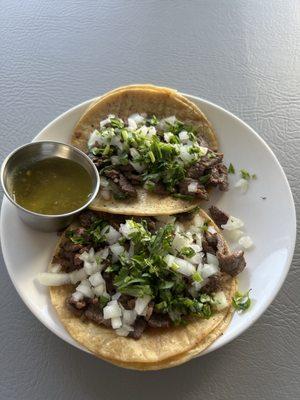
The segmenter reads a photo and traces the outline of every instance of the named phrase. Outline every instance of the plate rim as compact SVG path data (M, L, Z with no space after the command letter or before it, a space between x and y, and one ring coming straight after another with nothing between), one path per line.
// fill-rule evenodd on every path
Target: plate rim
M290 185L284 170L272 149L258 133L248 124L231 112L216 104L200 97L182 92L181 94L190 100L203 103L215 109L241 124L251 132L265 149L269 152L280 171L287 189L288 201L291 207L292 216L292 224L290 233L292 238L291 245L291 250L283 267L282 273L273 292L268 298L263 309L259 309L241 328L236 330L222 343L218 339L210 346L196 357L202 356L223 347L242 334L264 314L278 294L286 278L291 266L295 250L297 226L295 203ZM4 195L2 199L0 220L1 222L0 231L1 245L2 253L6 269L16 291L24 303L35 317L49 330L65 342L76 347L81 350L93 355L89 350L77 343L65 329L62 332L54 327L50 326L46 321L40 319L39 314L32 310L31 304L26 299L22 292L18 287L13 276L12 271L8 266L6 250L4 248L2 238L4 234L3 220L2 216L5 203L7 200ZM52 120L33 138L31 142L38 141L41 135L54 124L61 119L72 113L77 109L86 106L90 104L101 96L97 96L84 101L70 108ZM69 335L71 340L68 340L64 335L64 331Z

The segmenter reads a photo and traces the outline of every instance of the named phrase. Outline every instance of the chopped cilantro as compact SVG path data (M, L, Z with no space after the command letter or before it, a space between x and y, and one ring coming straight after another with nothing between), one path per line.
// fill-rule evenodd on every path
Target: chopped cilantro
M149 126L156 126L158 124L158 120L156 116L154 115L150 118L146 119L146 125Z
M208 229L209 225L209 221L208 220L204 222L201 228L202 233L203 232L206 232Z
M199 272L195 272L192 277L195 282L202 282L203 280L203 279Z
M244 294L240 292L237 291L234 295L232 299L232 304L235 309L239 311L244 311L248 309L250 307L251 303L250 295L249 294L251 289L244 293Z
M228 169L228 173L231 174L235 174L235 169L232 163L230 163Z
M251 175L252 179L257 179L257 175L255 174L253 174Z
M173 197L179 199L185 200L189 200L190 201L194 199L194 196L190 195L184 195L180 193L175 193L177 194L172 194Z
M99 300L100 305L102 308L106 306L106 305L109 301L110 300L109 297L105 296L101 296L100 295Z
M190 247L185 247L181 249L180 254L189 258L193 257L196 254L194 250Z
M120 129L124 128L124 123L121 119L117 118L111 118L110 120L110 124L113 128L117 128Z
M206 174L199 178L199 182L203 185L205 185L209 180L211 175L210 174Z

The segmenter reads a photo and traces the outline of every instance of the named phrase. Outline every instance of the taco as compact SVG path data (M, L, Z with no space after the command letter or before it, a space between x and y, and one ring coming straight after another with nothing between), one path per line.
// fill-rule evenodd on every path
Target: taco
M93 210L117 214L134 215L168 215L191 210L201 201L209 199L208 190L216 186L223 191L228 189L227 169L223 162L223 154L218 152L218 145L215 132L207 119L197 106L174 90L150 85L134 85L120 88L106 94L93 102L76 125L72 138L73 145L88 153L98 168L101 179L100 193L90 207Z
M246 265L242 251L231 252L217 227L203 210L193 213L187 213L174 216L165 216L134 218L86 211L79 215L78 220L68 228L60 238L48 272L40 274L40 282L49 286L52 303L61 321L72 337L98 357L120 366L140 370L167 368L184 362L198 354L213 342L228 326L233 312L231 301L236 285L235 277Z

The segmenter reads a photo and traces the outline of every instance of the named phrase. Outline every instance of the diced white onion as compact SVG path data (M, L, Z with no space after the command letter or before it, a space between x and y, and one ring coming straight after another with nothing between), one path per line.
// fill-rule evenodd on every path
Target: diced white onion
M181 131L179 134L179 139L180 139L182 143L187 143L189 140L189 136L187 131Z
M239 243L243 248L248 249L253 246L253 243L252 239L248 236L244 236L239 239Z
M135 121L136 124L140 124L144 123L145 119L143 116L137 113L135 113L129 116L129 117L131 120Z
M122 313L122 311L117 301L115 300L111 300L103 309L103 313L104 319L109 319L114 318L121 317Z
M111 324L113 329L117 329L121 327L122 325L122 321L120 317L116 317L111 319Z
M190 276L194 274L196 270L195 266L191 263L187 261L180 258L175 257L169 254L164 257L165 261L169 267L173 267L174 266L176 267L176 271L186 276Z
M106 235L106 239L109 244L112 245L118 241L121 237L121 235L116 229L111 226L109 226L109 228L105 235Z
M123 324L128 325L133 325L137 316L137 312L134 310L128 310L124 309L123 312Z
M51 273L46 272L38 274L37 278L39 282L43 285L48 286L59 286L70 283L70 278L68 273Z
M204 264L204 265L201 270L201 275L203 279L205 279L219 272L219 268L216 265L212 264Z
M103 283L102 283L92 289L93 291L96 296L100 296L107 295L109 297L106 292L106 286L105 282Z
M144 171L145 167L145 166L140 163L131 161L129 162L136 171L140 173Z
M228 302L225 295L223 291L222 291L215 293L215 295L213 297L214 303L215 301L214 307L219 311L227 307L228 306Z
M93 298L94 296L94 294L90 286L90 284L88 280L84 280L86 281L83 281L78 285L76 289L77 291L82 293L85 297Z
M240 189L242 193L246 193L247 189L248 191L249 184L248 180L247 180L243 178L240 179L240 180L236 182L235 186L236 188L240 188Z
M87 274L84 268L81 268L81 269L73 271L74 272L69 273L71 283L74 284L87 278Z
M188 192L192 193L196 193L198 189L198 182L194 181L190 183L187 188L188 190Z
M82 300L84 297L84 295L80 292L76 291L71 295L73 296L71 296L73 300L77 302L78 301Z
M151 299L151 296L147 295L142 296L144 297L138 298L136 299L135 306L135 310L138 315L144 315L144 311L145 312L148 305Z
M118 256L124 252L125 248L121 245L118 243L116 243L110 246L111 253L112 252L115 256L119 257Z
M209 225L207 231L212 234L215 234L217 232L215 228L213 226Z
M214 255L209 253L206 253L207 261L208 264L212 264L218 267L219 266L219 262L218 258Z
M134 119L130 118L128 118L128 129L133 130L133 131L137 129L137 124Z
M241 220L233 216L230 216L226 224L220 226L225 230L227 230L231 231L237 229L238 229L244 226L244 222Z
M49 272L53 273L57 273L61 271L62 267L60 264L54 263L56 264L51 264L50 269L49 267Z
M93 274L89 277L89 280L92 286L96 287L101 284L105 283L105 282L101 274L101 272L97 272Z
M120 298L121 294L120 292L116 292L112 297L112 300L118 300Z

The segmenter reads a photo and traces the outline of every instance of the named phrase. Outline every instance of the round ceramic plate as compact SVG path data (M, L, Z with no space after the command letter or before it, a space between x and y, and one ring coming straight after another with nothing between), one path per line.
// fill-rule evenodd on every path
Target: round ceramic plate
M230 325L223 335L212 344L203 354L213 351L227 343L242 333L262 315L277 294L288 272L294 249L296 232L296 223L294 203L287 179L277 159L265 142L247 125L238 118L218 106L199 98L185 95L199 106L213 124L219 138L220 148L225 153L225 164L232 163L237 171L243 168L257 175L257 179L250 182L250 187L245 195L233 186L239 178L238 173L230 176L231 189L224 194L217 193L212 201L221 208L242 219L245 223L246 232L254 240L254 247L246 253L247 267L239 278L239 287L241 291L251 288L252 306L248 311L242 314L235 314ZM38 284L36 277L39 272L45 271L50 260L57 237L55 233L43 233L29 229L18 217L16 208L4 197L1 213L1 233L2 249L8 272L15 287L22 299L35 316L47 327L58 336L67 342L83 350L88 351L75 342L61 324L51 304L48 289ZM69 143L73 128L82 114L95 98L73 108L60 116L48 125L35 137L34 141L51 140Z

